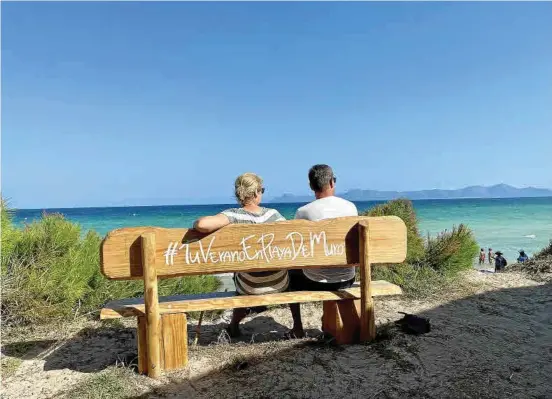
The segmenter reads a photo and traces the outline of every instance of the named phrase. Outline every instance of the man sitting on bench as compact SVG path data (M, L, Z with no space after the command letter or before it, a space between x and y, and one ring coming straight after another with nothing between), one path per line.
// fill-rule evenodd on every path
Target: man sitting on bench
M358 216L357 207L351 202L335 196L335 190L336 178L331 167L327 165L314 165L308 172L310 187L314 192L316 200L298 209L294 218L315 221L339 217ZM290 284L290 290L297 291L333 291L351 287L355 280L355 268L350 266L345 268L314 268L294 270L289 270ZM290 304L293 321L293 326L288 338L303 338L304 334L300 311L300 303Z

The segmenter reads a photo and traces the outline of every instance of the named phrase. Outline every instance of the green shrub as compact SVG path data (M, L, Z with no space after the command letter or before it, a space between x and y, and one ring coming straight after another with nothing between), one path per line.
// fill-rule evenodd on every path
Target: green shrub
M405 263L393 265L375 265L372 270L372 280L384 280L400 286L408 297L417 298L426 298L439 293L450 283L451 278L425 265L412 265Z
M1 221L0 229L0 247L1 265L2 275L4 275L5 267L9 258L10 258L18 236L18 230L14 228L11 222L11 211L7 207L6 202L2 199L0 199L0 223Z
M419 233L415 211L411 201L404 199L398 199L376 206L362 214L369 216L385 216L394 215L399 217L405 222L407 229L407 257L405 263L394 265L373 265L372 270L372 280L385 280L401 286L407 295L418 298L431 296L452 288L457 285L456 279L458 272L471 268L479 249L471 231L464 224L454 228L450 232L444 231L434 238L429 237L425 243Z
M396 199L383 204L378 205L362 213L365 216L398 216L405 222L407 229L407 253L406 262L411 263L417 262L424 257L424 243L419 233L416 214L411 201L407 199Z
M473 267L473 261L480 250L471 230L461 223L458 227L453 227L452 231L446 231L441 233L434 238L428 237L424 259L424 264L433 269L441 272L445 274L453 275L462 270L467 270Z
M95 272L94 267L98 267L93 250L99 248L100 238L96 233L89 233L81 240L79 227L67 221L60 215L44 215L41 221L33 223L22 229L6 267L6 284L3 283L2 312L4 317L13 322L36 322L69 317L88 290L88 281Z
M16 229L8 222L5 232L3 225L2 240L4 252L4 239L10 240L9 256L2 259L2 317L4 323L13 324L43 323L72 318L80 314L95 314L103 304L109 300L142 296L144 288L142 280L128 281L114 281L106 279L100 272L99 257L101 238L97 233L90 231L83 236L79 226L66 220L62 215L50 214L22 229ZM215 291L221 282L214 276L194 276L183 278L161 280L159 286L160 295L182 294Z

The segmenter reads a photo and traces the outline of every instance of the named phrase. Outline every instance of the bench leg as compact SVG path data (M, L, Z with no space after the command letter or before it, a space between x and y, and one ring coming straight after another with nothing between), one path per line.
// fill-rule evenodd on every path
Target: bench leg
M147 374L148 364L147 357L147 350L146 327L146 316L139 316L137 326L137 335L138 357L138 369L140 374Z
M323 332L332 335L335 339L337 344L341 345L346 344L358 343L360 339L360 300L354 300L329 301L323 302L323 319L322 326Z
M172 370L182 368L188 364L188 348L187 325L187 318L185 313L175 313L162 315L162 353L164 370Z
M186 367L188 360L187 318L185 313L175 313L173 314L161 314L160 357L162 370L172 370ZM137 335L138 341L138 369L141 374L148 374L147 366L146 321L145 317L138 317L138 331Z

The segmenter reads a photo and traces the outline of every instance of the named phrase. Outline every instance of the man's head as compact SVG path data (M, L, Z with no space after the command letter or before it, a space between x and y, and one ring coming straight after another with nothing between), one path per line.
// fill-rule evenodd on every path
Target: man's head
M335 189L336 177L334 176L332 168L330 166L322 164L318 164L311 167L308 174L309 178L310 187L315 193L316 199L335 195Z

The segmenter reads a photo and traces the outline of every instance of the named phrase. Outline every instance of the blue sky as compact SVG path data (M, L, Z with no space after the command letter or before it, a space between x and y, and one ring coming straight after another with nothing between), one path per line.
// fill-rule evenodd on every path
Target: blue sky
M307 170L314 162L333 165L341 192L352 188L408 190L502 183L552 187L552 3L175 3L2 3L2 193L18 208L212 202L231 199L234 177L249 170L264 177L268 196L308 193Z

